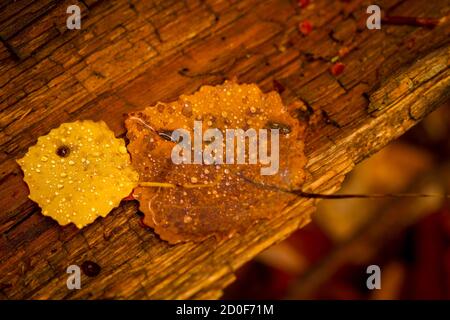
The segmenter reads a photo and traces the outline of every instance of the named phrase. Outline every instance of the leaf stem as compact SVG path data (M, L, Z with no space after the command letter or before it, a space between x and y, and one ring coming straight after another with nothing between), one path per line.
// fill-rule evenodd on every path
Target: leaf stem
M434 18L409 17L405 16L387 16L381 19L382 24L395 25L404 25L415 26L420 27L433 28L440 24L442 19Z

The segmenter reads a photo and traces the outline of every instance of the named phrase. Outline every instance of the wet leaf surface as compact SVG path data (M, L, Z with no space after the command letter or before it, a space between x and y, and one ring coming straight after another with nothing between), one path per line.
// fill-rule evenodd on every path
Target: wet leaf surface
M295 199L295 195L277 190L277 188L297 189L304 181L304 167L306 160L303 153L305 124L291 116L276 92L264 93L254 84L238 84L228 81L216 87L204 86L192 95L183 95L176 101L169 103L158 103L140 112L131 113L126 121L127 135L130 141L128 148L132 158L132 164L140 176L140 186L136 188L133 195L140 202L140 210L145 214L144 223L153 228L163 239L173 243L184 241L200 241L212 236L222 239L244 231L260 219L272 218ZM262 164L224 164L220 165L192 164L173 164L171 157L171 152L177 142L170 139L170 133L179 128L187 129L193 138L194 120L202 121L202 131L215 127L224 133L226 129L273 129L279 129L279 171L274 175L261 175ZM160 187L152 181L165 184ZM269 142L269 155L272 148Z
M20 165L24 173L24 178L30 190L30 198L38 203L42 209L42 213L55 219L62 226L73 222L79 229L91 223L99 216L105 217L113 208L119 206L121 199L127 196L136 185L138 178L137 174L130 165L130 159L123 140L115 138L114 134L104 122L81 121L66 123L55 129L51 130L49 134L38 138L37 144L31 147L23 158L17 161Z

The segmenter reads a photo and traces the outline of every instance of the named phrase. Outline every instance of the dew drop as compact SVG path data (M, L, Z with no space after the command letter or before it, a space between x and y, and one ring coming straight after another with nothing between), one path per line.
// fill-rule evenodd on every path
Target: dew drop
M63 158L68 156L70 153L70 148L68 146L64 145L61 146L57 148L56 153L58 156Z
M81 268L84 273L85 274L90 277L94 277L98 275L100 273L101 269L101 267L96 263L92 261L86 260L88 261L84 261L81 265Z

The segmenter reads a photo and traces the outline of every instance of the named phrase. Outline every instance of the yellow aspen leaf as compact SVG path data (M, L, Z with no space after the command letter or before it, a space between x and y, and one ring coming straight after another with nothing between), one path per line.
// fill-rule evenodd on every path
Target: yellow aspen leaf
M138 180L138 174L132 167L130 163L130 157L125 146L124 140L115 138L114 134L104 122L95 122L87 120L63 124L59 127L50 131L47 135L39 137L36 145L32 146L22 159L17 160L24 173L24 179L30 190L29 198L39 204L44 215L52 217L61 225L72 223L81 228L91 223L99 216L105 217L113 208L117 207L122 199L131 193Z

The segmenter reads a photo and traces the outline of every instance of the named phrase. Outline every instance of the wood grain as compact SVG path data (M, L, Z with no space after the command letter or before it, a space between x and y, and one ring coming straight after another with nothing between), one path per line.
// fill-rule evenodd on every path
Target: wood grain
M307 138L308 180L304 187L306 191L335 192L354 165L402 134L450 96L450 26L447 22L431 30L407 26L383 26L381 30L365 30L367 1L357 0L351 1L317 0L305 10L299 10L294 1L280 0L234 0L85 1L80 4L86 11L81 30L58 31L64 17L54 13L56 3L50 1L38 8L30 7L31 0L7 3L0 15L0 231L0 299L37 298L133 298L137 299L176 298L218 298L227 284L233 281L235 270L266 248L286 238L290 233L306 224L315 208L312 200L299 199L287 207L272 220L259 222L243 234L221 242L211 239L199 244L170 245L160 239L149 229L141 225L136 202L126 202L108 216L81 230L72 226L62 227L41 215L38 206L27 198L27 189L15 159L22 156L36 139L61 123L78 119L102 119L120 136L124 136L123 113L139 110L158 101L172 101L182 93L192 93L203 84L217 84L236 76L240 82L256 82L265 90L271 90L275 79L286 89L282 95L285 102L301 104L306 108L301 117L310 118L312 124ZM449 1L380 1L383 10L396 15L440 17L450 14ZM82 290L69 291L66 286L66 268L72 264L81 265L87 259L101 265L101 273L95 277L82 276ZM330 74L331 60L340 54L346 69L337 77ZM306 19L312 22L314 29L307 37L298 33L298 23ZM30 12L32 16L25 20L14 18Z

